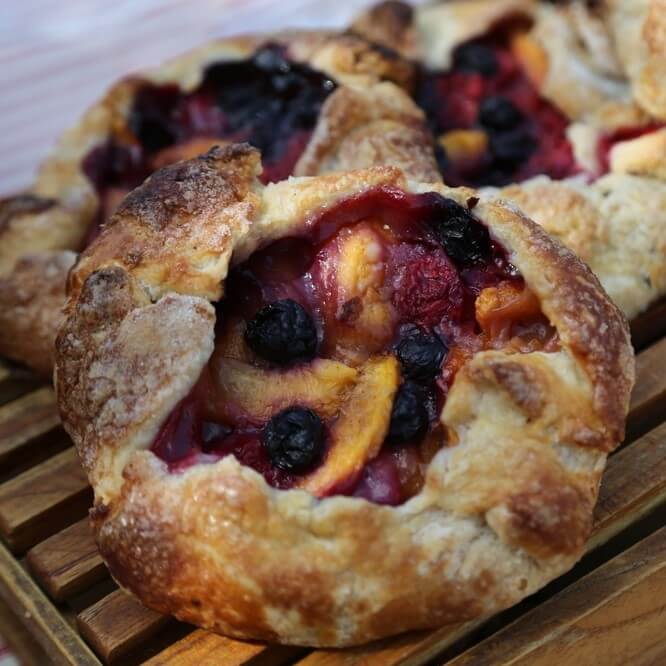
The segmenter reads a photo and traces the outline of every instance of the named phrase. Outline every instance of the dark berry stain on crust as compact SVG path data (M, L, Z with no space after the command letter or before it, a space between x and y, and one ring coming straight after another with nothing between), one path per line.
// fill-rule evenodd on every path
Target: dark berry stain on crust
M435 193L415 195L386 187L344 200L309 222L303 236L276 241L231 270L226 282L226 298L217 305L216 352L194 389L171 414L151 448L175 473L197 463L213 462L229 455L263 475L271 486L283 489L293 488L336 458L335 432L341 420L352 417L357 405L344 401L361 383L370 361L395 356L401 373L392 375L395 388L377 446L363 464L326 485L321 494L346 494L381 503L399 504L419 491L428 462L447 439L438 418L458 368L473 352L496 347L496 335L503 345L545 344L551 334L539 309L520 315L520 302L535 303L502 247L492 240L482 221L456 202ZM500 314L512 309L512 321L496 320L490 306L479 320L475 307L480 296L498 301ZM379 343L372 326L384 322ZM279 395L280 405L261 395ZM352 456L355 442L344 440ZM316 397L324 382L326 398ZM352 281L342 275L351 269ZM330 407L337 394L341 401Z

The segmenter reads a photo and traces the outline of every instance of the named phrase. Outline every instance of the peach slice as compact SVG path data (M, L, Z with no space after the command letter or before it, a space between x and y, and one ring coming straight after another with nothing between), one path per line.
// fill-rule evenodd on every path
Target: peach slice
M511 49L514 55L523 67L528 77L536 87L540 87L545 80L548 72L548 57L546 52L541 45L536 42L532 37L524 33L519 33L514 36L511 41Z
M539 301L534 292L523 286L506 282L500 284L496 287L490 287L483 290L477 298L475 304L476 318L483 331L491 338L505 338L513 322L517 320L530 318L541 313Z
M377 352L385 346L392 336L397 314L383 290L386 269L382 237L368 224L362 224L353 229L343 229L337 237L323 249L318 258L321 283L330 297L326 299L324 316L327 320L327 338L324 344L333 356L355 365L364 362L370 354Z
M445 151L448 158L454 162L477 159L488 149L488 136L483 130L463 129L459 130L451 130L439 136L438 141Z
M333 417L338 411L346 390L354 384L358 375L356 370L337 362L318 358L309 365L282 371L259 368L235 359L214 357L211 363L212 388L209 408L216 417L231 423L246 420L259 424L264 423L281 410L294 405L309 407L324 419Z
M299 486L317 496L322 496L358 475L367 462L376 456L379 452L388 430L392 410L393 400L399 384L399 371L397 359L393 356L371 357L360 370L360 375L355 386L348 394L337 419L330 428L329 452L322 466L302 480Z

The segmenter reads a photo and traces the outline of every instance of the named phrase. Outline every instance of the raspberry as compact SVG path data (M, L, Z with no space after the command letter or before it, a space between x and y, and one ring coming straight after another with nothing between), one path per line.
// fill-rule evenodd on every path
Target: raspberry
M426 250L422 248L412 248L396 270L393 281L393 303L400 315L403 322L414 323L425 328L431 328L436 325L444 318L456 320L460 318L463 302L463 288L456 269L441 250Z

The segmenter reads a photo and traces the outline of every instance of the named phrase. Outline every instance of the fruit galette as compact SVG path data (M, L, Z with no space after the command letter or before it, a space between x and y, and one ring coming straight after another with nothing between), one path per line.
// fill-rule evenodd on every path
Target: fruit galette
M117 581L154 609L235 636L311 645L350 645L393 633L478 616L515 603L570 567L583 553L606 455L621 441L634 370L626 322L584 263L513 208L467 189L418 184L393 166L263 185L258 151L237 144L161 169L126 198L94 244L85 251L70 275L67 319L57 341L56 383L62 419L77 447L95 491L92 519L101 553Z
M512 200L588 263L612 298L630 318L666 292L666 5L662 0L539 2L532 0L452 0L414 8L399 2L384 2L356 21L353 29L423 64L411 94L425 111L438 147L441 172L446 185L494 186L497 194Z
M42 373L51 373L53 340L61 317L66 272L73 260L71 252L59 256L35 254L63 250L79 251L90 243L123 197L159 166L206 152L212 145L246 141L262 150L264 169L260 179L271 183L293 174L304 175L389 163L402 167L411 177L427 181L437 180L438 174L431 141L422 113L403 90L415 71L413 64L369 44L360 37L319 33L296 33L268 38L242 38L209 44L158 69L119 82L63 137L55 152L46 162L31 193L0 202L0 279L0 330L0 352L26 362ZM44 278L52 285L47 291L39 287ZM52 323L35 331L36 321ZM48 278L44 273L45 264L51 268Z

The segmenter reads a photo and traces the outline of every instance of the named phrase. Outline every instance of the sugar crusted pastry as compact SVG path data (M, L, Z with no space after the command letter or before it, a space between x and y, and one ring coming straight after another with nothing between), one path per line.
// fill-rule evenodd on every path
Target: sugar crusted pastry
M92 520L100 550L116 580L152 608L233 636L310 645L345 646L399 632L478 616L512 605L570 567L582 554L607 453L620 442L635 370L626 321L582 262L513 207L465 188L418 184L397 168L384 167L262 185L258 151L236 144L160 170L128 196L70 274L67 318L57 341L56 385L63 424L74 440L95 492Z
M666 7L661 0L584 2L580 0L557 3L528 0L453 0L412 8L400 2L383 2L356 20L352 29L423 64L413 96L425 111L440 149L440 168L447 185L494 186L493 194L512 198L525 212L579 254L588 263L612 298L630 318L666 293Z
M306 175L393 162L421 181L437 179L437 169L423 114L403 91L413 73L413 66L355 36L321 32L304 32L220 40L175 59L158 68L120 81L67 132L44 164L30 193L0 201L0 352L25 363L44 374L52 372L49 364L64 291L65 264L72 263L71 251L80 251L92 241L124 195L160 166L204 152L213 145L246 139L263 150L264 157L263 181L279 180L293 174ZM22 322L39 319L42 323L26 345L21 339ZM43 268L48 264L50 285L42 289ZM55 266L62 267L60 278L54 275Z

